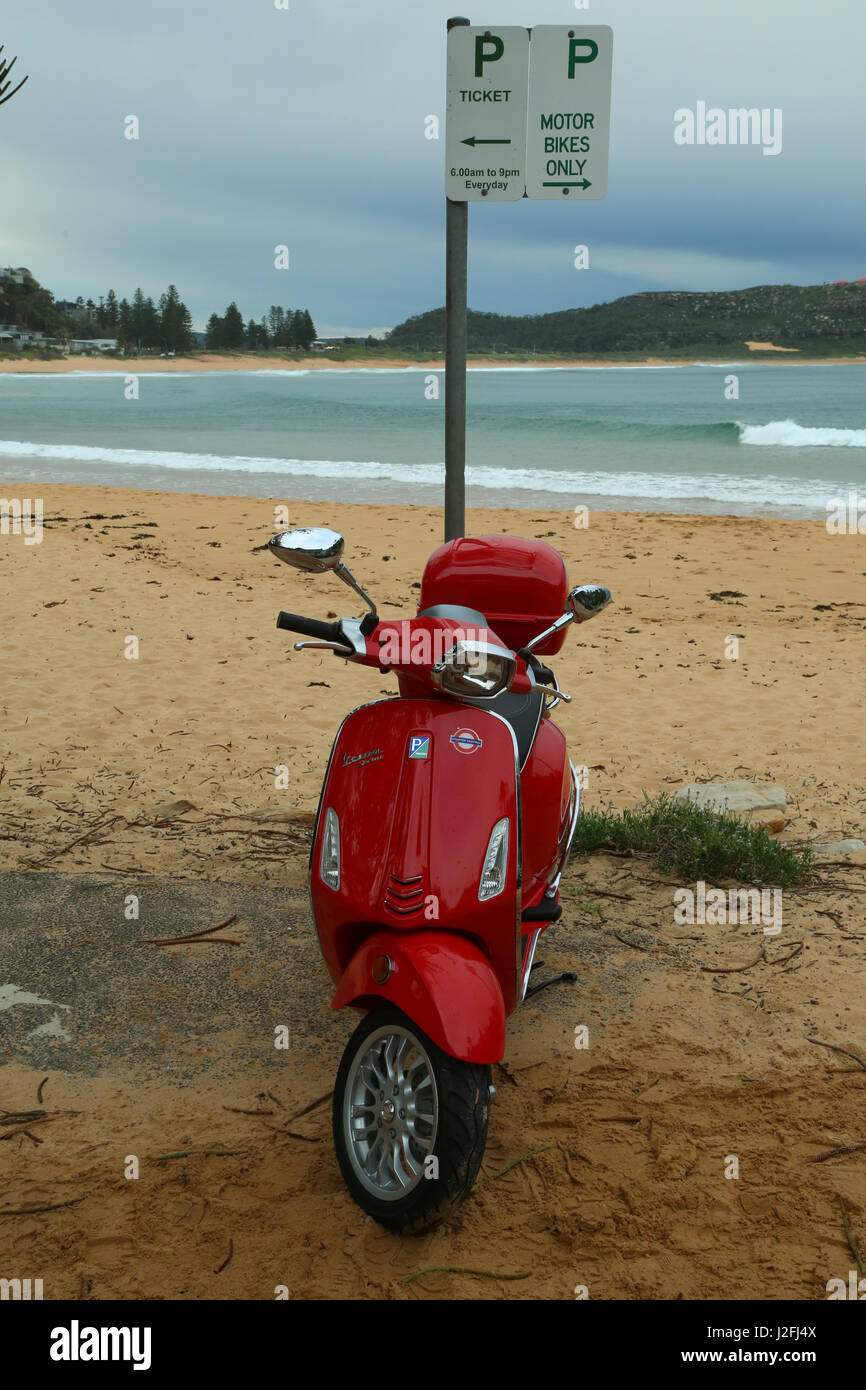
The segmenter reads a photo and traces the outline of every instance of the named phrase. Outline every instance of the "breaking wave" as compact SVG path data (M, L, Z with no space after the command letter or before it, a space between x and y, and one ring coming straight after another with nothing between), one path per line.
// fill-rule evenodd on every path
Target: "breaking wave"
M866 448L866 429L846 429L823 427L810 427L798 425L795 421L789 419L781 421L772 421L764 425L753 425L739 424L740 443L747 445L782 447L843 447Z

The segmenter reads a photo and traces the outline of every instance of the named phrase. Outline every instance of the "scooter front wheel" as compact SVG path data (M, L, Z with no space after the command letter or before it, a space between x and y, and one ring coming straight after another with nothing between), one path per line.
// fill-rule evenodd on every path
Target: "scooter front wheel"
M418 1232L431 1225L468 1194L480 1165L487 1137L490 1067L461 1061L446 1054L400 1010L386 1004L365 1017L348 1042L338 1072L333 1101L333 1137L339 1165L349 1191L361 1208L391 1230Z

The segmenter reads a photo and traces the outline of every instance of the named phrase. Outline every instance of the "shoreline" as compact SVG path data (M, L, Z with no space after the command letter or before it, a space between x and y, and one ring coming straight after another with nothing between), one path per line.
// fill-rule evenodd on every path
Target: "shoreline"
M180 499L190 503L230 503L237 506L259 506L266 512L281 501L270 493L221 493L161 487L128 486L114 482L106 483L36 480L43 492L68 494L67 503L73 505L77 497L91 494L104 495L102 502L84 504L108 506L128 497L128 505L148 501ZM605 499L588 508L591 520L610 523L641 518L685 526L704 525L715 522L750 525L819 526L825 529L825 517L817 516L664 510L647 505L653 499L641 499L629 508L604 505ZM373 501L305 497L287 488L285 494L286 502L295 512L298 505L319 511L330 506L358 514L394 510L427 519L445 512L443 503L407 502L401 500ZM490 516L526 519L527 526L536 521L560 520L563 513L569 517L569 527L573 528L572 512L558 505L552 497L543 503L507 506L486 501L465 504L465 511ZM34 487L34 479L23 476L3 479L3 490L22 496ZM52 521L46 510L46 525Z
M202 352L171 359L149 357L123 358L74 355L61 359L0 359L0 375L36 375L86 373L170 373L353 370L393 370L445 371L445 355L419 359L397 355L388 358L368 357L338 360L319 355L301 358L285 358L256 354L223 354ZM507 360L482 354L468 357L467 369L505 370L669 368L703 366L720 367L753 365L829 366L866 365L866 357L801 358L791 350L752 349L740 360L734 361L729 357L717 359L676 359L651 356L641 360L582 357L549 358L540 363L530 355Z
M282 480L278 475L263 483L262 491L248 490L251 476L245 473L239 491L226 490L226 474L197 472L193 487L173 486L163 477L159 486L146 486L139 482L99 481L91 476L75 481L35 474L4 474L0 454L0 484L7 495L30 497L35 489L41 494L60 488L77 494L92 492L124 495L131 500L167 497L199 501L266 504L280 497L290 498L293 505L315 508L334 506L364 509L392 507L427 516L443 513L442 488L430 486L431 498L410 502L367 489L355 500L347 501L323 488L311 488L305 495L297 492L298 476L294 474ZM583 502L592 518L648 517L686 524L714 520L737 523L826 525L827 514L816 509L748 511L720 511L709 500L704 510L693 505L701 499L684 499L680 510L673 499L585 494ZM539 494L512 505L493 496L472 498L473 483L467 482L465 509L469 516L495 512L511 517L529 516L535 512L573 517L573 505L554 493ZM274 489L281 481L287 485L279 491Z

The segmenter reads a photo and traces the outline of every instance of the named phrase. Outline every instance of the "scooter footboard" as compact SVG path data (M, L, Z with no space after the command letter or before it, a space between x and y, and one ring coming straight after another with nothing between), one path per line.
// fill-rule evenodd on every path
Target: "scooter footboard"
M443 1051L460 1060L482 1064L497 1063L504 1055L506 1010L500 986L489 961L476 944L461 934L435 930L396 932L385 929L367 939L348 963L331 1003L335 1010L351 1005L367 1009L375 1007L377 999L387 1000L409 1016Z

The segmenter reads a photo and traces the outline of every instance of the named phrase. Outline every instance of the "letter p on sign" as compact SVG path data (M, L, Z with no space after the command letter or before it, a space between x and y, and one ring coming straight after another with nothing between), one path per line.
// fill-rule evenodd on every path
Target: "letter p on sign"
M488 35L477 35L475 39L475 76L481 78L484 74L484 63L498 61L504 54L504 43L501 37ZM490 52L485 52L485 47L489 47Z
M580 63L588 63L593 61L597 58L599 51L598 44L591 39L583 38L571 38L569 47L568 65L569 69L568 73L569 79L574 78L576 65ZM584 54L577 53L580 48L589 50Z

